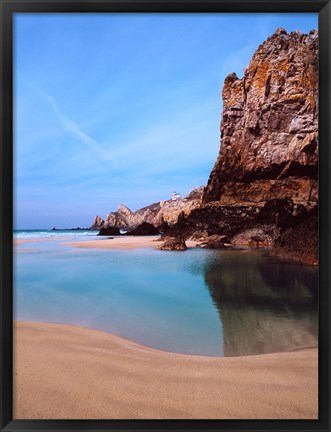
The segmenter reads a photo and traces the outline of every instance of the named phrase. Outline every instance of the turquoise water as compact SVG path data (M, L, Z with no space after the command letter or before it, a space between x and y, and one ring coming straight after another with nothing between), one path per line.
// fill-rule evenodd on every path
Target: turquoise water
M232 356L284 351L316 345L318 320L317 309L317 270L310 267L290 264L268 257L261 251L218 251L195 248L182 252L165 252L152 249L116 250L78 249L65 245L66 241L87 240L83 232L67 233L63 232L48 241L38 241L21 244L17 247L14 262L14 313L17 320L42 321L80 325L108 331L155 348L173 352L219 356ZM27 238L21 233L16 233L16 238Z

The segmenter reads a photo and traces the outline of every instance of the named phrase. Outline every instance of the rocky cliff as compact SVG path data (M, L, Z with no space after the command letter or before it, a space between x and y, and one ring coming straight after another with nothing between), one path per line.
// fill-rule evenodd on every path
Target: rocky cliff
M234 72L226 77L222 93L223 103L223 111L221 125L221 146L218 158L210 175L204 198L205 203L216 201L223 205L252 204L262 204L271 199L286 198L298 203L317 203L318 121L318 38L316 31L311 31L308 36L296 31L288 35L284 29L279 29L258 48L245 71L244 76L240 80Z
M174 194L173 198L168 200L157 202L133 212L127 207L122 204L119 207L117 211L109 213L104 221L100 216L96 216L93 222L92 228L96 229L114 227L125 229L132 229L144 223L148 223L157 227L164 225L171 226L177 222L180 214L187 216L191 213L192 210L200 207L204 191L204 187L202 186L194 188L187 196L182 197L178 194Z
M92 224L91 229L96 229L94 230L101 229L103 226L105 221L100 217L101 216L96 215Z
M289 34L283 29L279 29L258 47L241 79L233 72L226 77L222 93L223 109L221 124L221 143L219 155L210 175L200 208L192 211L189 217L181 219L180 223L169 232L188 236L197 231L206 234L226 234L234 242L274 247L278 254L308 262L317 261L317 229L308 229L304 235L302 226L317 227L318 183L318 34L314 29L307 35L297 31ZM291 241L291 232L297 240L303 235L311 237L306 244L310 249L303 254L297 250L300 241L296 244Z
M206 244L223 245L225 240L234 244L245 244L255 247L270 247L275 254L307 263L317 263L318 153L318 33L313 29L308 35L297 31L288 34L284 29L280 28L258 47L241 79L233 72L226 77L222 93L223 109L220 129L221 133L221 144L218 157L210 175L207 186L195 189L186 197L182 198L175 195L173 199L153 204L134 212L123 206L108 215L105 222L97 216L93 224L97 227L131 228L145 222L160 228L165 237L170 236L182 240L192 236Z

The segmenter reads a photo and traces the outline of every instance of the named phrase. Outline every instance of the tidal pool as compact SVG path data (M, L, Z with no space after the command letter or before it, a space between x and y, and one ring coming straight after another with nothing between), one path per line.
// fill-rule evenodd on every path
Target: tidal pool
M260 250L226 251L207 250L196 248L181 252L167 252L150 249L120 250L76 249L62 245L63 239L19 245L14 260L14 315L17 320L63 323L85 326L110 332L146 345L162 350L183 353L216 356L237 356L286 351L318 345L318 271L312 267L294 264L270 257Z

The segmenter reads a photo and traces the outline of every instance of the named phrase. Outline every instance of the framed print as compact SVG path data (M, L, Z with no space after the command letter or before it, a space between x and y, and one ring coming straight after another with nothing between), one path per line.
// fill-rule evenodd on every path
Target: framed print
M1 431L76 430L139 430L328 431L330 427L329 394L330 266L330 1L132 1L1 1L1 8L1 304Z

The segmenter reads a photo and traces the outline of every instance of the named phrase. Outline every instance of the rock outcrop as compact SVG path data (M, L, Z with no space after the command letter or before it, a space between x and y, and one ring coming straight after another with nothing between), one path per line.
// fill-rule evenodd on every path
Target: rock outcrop
M308 36L295 31L288 35L284 29L279 29L257 49L241 80L233 73L226 77L222 93L223 101L223 111L221 125L221 146L219 155L210 176L203 199L204 203L215 201L222 205L262 205L270 199L291 199L294 203L317 204L318 119L318 36L316 31L311 31Z
M103 226L105 222L100 216L96 215L94 219L93 223L91 227L91 229L96 230L100 229L102 226L103 228Z
M115 227L101 227L99 232L98 235L99 236L109 236L116 235L116 236L121 234L119 228Z
M122 204L121 204L116 212L110 212L107 216L103 226L105 228L112 226L119 228L126 228L129 226L128 223L129 220L132 220L133 216L133 212L127 207Z
M318 225L317 208L316 211L311 213L309 217L306 220L291 228L284 230L275 243L273 249L273 254L292 260L294 260L306 264L318 265L318 258L317 254L318 246Z
M212 249L224 249L228 246L226 246L227 236L223 235L213 235L206 237L200 244L201 248Z
M158 246L157 249L167 251L185 251L187 248L185 241L183 239L173 238L169 238L165 240L165 241L162 245Z
M188 216L193 209L200 208L205 187L201 186L193 189L187 196L160 202L160 210L157 215L154 222L155 225L159 226L164 223L165 223L171 226L177 223L178 219L181 214Z
M156 235L160 234L160 233L157 228L156 229L153 225L146 222L143 222L143 223L132 230L124 234L127 235L143 236L150 235Z
M288 34L284 29L280 28L258 47L241 79L231 72L225 79L222 95L223 101L223 110L221 122L221 144L218 157L210 175L207 186L194 189L186 198L174 193L172 199L150 205L134 212L123 206L108 215L103 225L131 229L145 222L154 225L163 233L162 238L172 237L181 242L193 236L211 247L224 247L222 240L212 240L213 236L226 236L227 240L235 245L244 244L254 247L269 247L275 254L307 263L317 263L318 152L318 33L313 29L308 35L297 31ZM101 224L103 219L95 218L94 225ZM175 247L173 238L168 248Z
M109 213L104 221L98 216L95 217L92 227L96 229L111 227L116 227L122 229L127 229L131 230L137 227L143 223L147 223L157 227L166 224L170 226L175 224L178 220L179 215L182 213L186 216L190 214L192 210L200 207L204 191L204 186L194 188L187 196L182 197L178 194L173 194L172 199L154 203L150 205L133 212L127 207L121 204L116 212Z
M308 223L316 211L318 202L318 34L314 29L307 35L297 31L289 34L283 29L279 29L262 44L253 56L241 79L233 72L226 77L222 93L223 101L223 111L221 123L221 145L219 155L210 175L200 208L193 209L188 217L181 217L177 224L165 230L165 235L190 236L196 232L226 235L236 244L241 242L255 246L275 247L278 254L298 259L302 253L290 249L297 249L294 241L290 248L291 234L294 240L302 234L307 237L305 245L310 248L304 261L317 261L317 229L312 229L314 223ZM308 228L304 235L303 227L306 223Z

